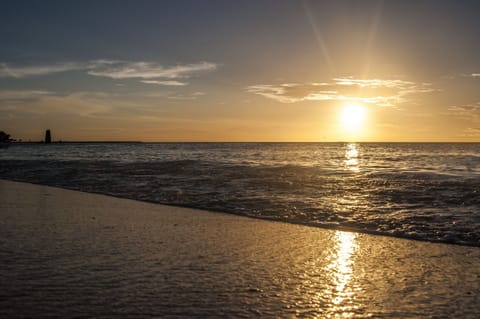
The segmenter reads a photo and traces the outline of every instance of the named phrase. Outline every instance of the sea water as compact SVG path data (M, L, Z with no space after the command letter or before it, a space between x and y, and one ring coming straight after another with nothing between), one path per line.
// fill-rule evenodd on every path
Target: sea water
M248 216L337 229L344 229L431 241L480 246L480 144L476 143L78 143L38 144L18 143L0 151L0 178L41 184L165 204L193 207Z

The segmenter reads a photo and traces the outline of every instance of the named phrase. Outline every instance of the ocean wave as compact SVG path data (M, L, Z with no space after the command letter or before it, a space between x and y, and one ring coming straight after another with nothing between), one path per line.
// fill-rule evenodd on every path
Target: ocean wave
M348 166L318 165L305 166L286 163L273 165L268 163L242 164L233 160L221 161L193 159L135 161L113 160L107 157L100 160L86 159L72 160L41 159L37 158L29 160L1 159L0 178L36 183L165 204L185 206L323 227L356 230L393 236L480 246L480 197L478 193L480 182L479 177L442 171L429 171L410 165L409 169L389 169L351 170Z

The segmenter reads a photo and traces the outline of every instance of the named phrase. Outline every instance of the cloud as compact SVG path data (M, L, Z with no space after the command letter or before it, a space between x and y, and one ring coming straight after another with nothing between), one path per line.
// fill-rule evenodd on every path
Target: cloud
M151 84L163 86L184 86L188 84L189 83L177 81L171 80L164 81L152 80L143 80L139 82L141 82L147 84Z
M416 83L407 81L397 80L370 79L368 80L346 77L344 78L335 78L331 83L288 83L273 85L269 84L259 85L255 85L247 87L248 92L256 94L284 103L293 103L303 101L331 101L338 100L342 101L346 100L357 101L383 106L391 107L406 101L405 96L409 94L433 92L435 90L431 88L429 83Z
M463 136L470 137L479 137L480 135L480 127L476 127L472 128L468 128L463 131Z
M122 102L119 96L115 101L111 99L116 97L110 93L98 92L77 92L65 95L49 91L31 90L10 90L8 91L0 91L0 113L8 111L12 114L50 114L55 113L74 114L82 116L90 116L108 112L114 109L112 105L116 105Z
M195 100L204 95L206 94L203 92L192 92L194 93L182 94L168 94L167 97L168 99L175 100Z
M45 65L27 66L12 66L5 63L0 63L0 78L20 78L43 75L71 71L84 71L89 75L114 79L143 79L142 83L172 86L181 86L189 84L184 81L175 81L171 79L187 79L198 73L216 70L218 66L216 64L208 62L201 62L193 64L178 65L166 67L154 62L134 61L124 61L116 60L103 59L99 60L95 60L84 63L71 62Z
M3 90L1 91L0 92L0 102L20 102L36 100L42 97L53 94L53 92L40 90Z
M477 103L465 104L467 105L450 106L448 109L449 113L457 117L467 120L480 120L480 102L475 102Z
M480 73L476 72L472 72L474 73L462 73L447 75L446 75L441 78L449 79L466 78L478 78L480 77Z
M76 63L63 63L47 65L33 66L18 67L10 66L5 63L0 63L0 77L7 77L20 78L32 76L44 75L69 71L78 70L82 70L88 67L88 64Z
M89 75L107 77L114 79L129 79L133 78L142 79L157 79L161 78L166 79L189 78L195 73L215 70L217 67L216 63L202 62L194 64L178 65L170 67L165 67L156 63L146 62L132 62L112 61L102 62L103 60L95 62L95 67L88 71Z

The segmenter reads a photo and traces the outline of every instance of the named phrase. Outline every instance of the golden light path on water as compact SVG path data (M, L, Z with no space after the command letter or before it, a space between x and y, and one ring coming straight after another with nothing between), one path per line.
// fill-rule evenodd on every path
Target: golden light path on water
M304 299L298 301L293 307L308 309L297 313L300 317L311 318L351 318L360 311L365 306L362 301L362 289L356 284L354 272L355 257L359 247L356 233L340 231L334 231L328 241L328 249L306 264L304 264L305 272L302 277L303 279L301 285L296 289L303 292Z
M351 212L357 210L361 206L366 204L364 201L362 204L362 198L355 189L350 189L347 187L345 192L340 196L334 198L333 200L335 211L339 214L346 212ZM361 172L360 150L360 146L355 143L348 143L345 147L345 153L343 161L343 169L348 172L353 173L350 177L346 179L345 180L348 186L348 179L351 178L356 178L357 173Z
M353 263L352 256L358 247L356 241L357 237L356 233L337 231L333 237L335 250L332 252L331 261L326 268L327 272L330 276L331 283L326 292L329 302L329 306L325 314L327 318L349 318L353 317L357 306L353 303L355 292L350 283L353 271ZM357 144L353 143L346 144L344 164L346 170L353 172L360 172L359 159L359 148ZM354 198L349 198L347 197L340 201L345 205L355 205L358 199Z
M356 238L357 234L356 233L344 232L339 231L335 233L335 246L336 250L331 262L327 267L327 271L331 274L331 288L326 291L330 298L329 307L326 314L328 318L351 318L354 314L355 307L352 302L355 293L350 284L353 271L353 263L352 256L357 248Z
M359 160L359 149L356 143L349 143L346 148L345 155L344 164L346 169L351 171L354 172L358 172L360 171Z

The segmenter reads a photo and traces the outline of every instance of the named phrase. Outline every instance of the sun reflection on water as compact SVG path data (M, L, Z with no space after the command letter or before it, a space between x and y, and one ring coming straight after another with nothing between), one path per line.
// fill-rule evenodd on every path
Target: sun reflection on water
M360 171L359 160L359 150L357 144L353 143L348 143L347 146L345 153L345 157L344 161L345 169L348 170L355 172L359 172Z
M353 314L355 306L352 302L354 295L354 291L350 282L351 280L353 269L353 263L352 256L357 248L356 237L355 233L337 231L335 235L336 254L327 268L331 274L332 282L332 288L328 291L330 296L330 305L328 313L335 318L350 318Z

